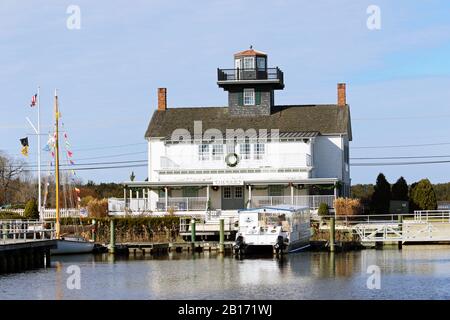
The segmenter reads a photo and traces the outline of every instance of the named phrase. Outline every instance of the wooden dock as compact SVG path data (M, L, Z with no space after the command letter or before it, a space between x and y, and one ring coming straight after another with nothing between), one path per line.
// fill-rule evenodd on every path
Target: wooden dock
M189 242L167 243L144 243L116 243L114 253L121 254L149 254L151 255L166 254L170 252L175 252L179 253L184 252L216 252L220 250L220 242L197 242L194 244ZM233 242L224 242L224 248L226 252L231 252L233 247Z
M7 273L14 273L34 269L48 267L50 266L50 249L56 248L56 240L26 240L28 241L13 239L9 239L0 241L0 274Z

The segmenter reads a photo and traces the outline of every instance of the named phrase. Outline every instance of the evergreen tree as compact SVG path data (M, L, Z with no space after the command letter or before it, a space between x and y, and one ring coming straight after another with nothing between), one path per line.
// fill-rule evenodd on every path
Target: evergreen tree
M389 209L391 197L391 187L389 183L385 178L384 174L380 173L377 178L376 184L374 187L374 191L372 195L371 202L371 208L374 213L379 214L389 214Z
M38 205L35 199L32 199L28 201L25 207L24 213L24 217L28 219L39 219L39 214Z
M428 179L422 179L417 183L412 186L410 194L411 204L411 210L436 210L437 204L436 195L433 187L431 183Z
M392 187L392 194L391 199L393 200L397 200L408 201L409 198L408 193L408 186L406 180L402 177L400 177Z

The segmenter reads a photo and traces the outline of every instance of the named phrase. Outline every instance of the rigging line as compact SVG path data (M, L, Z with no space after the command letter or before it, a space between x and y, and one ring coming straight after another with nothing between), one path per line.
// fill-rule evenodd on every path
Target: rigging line
M143 154L147 154L147 150L142 152L124 153L120 154L108 155L94 157L82 158L77 158L77 161L82 160L90 160L106 158L110 158L123 156L128 155ZM37 164L36 160L32 162L28 162L27 164Z
M92 170L109 169L128 168L143 167L147 167L147 165L145 164L135 164L137 165L121 166L115 166L97 167L78 168L68 168L60 169L60 171L68 171L72 170L77 171ZM33 172L38 171L34 169L32 170L22 170L25 172Z
M91 165L96 165L115 164L133 163L137 163L148 162L148 160L129 160L125 161L119 161L105 162L101 162L81 163L77 163L73 164L73 165L69 163L67 164L61 164L60 167L65 167L69 166L73 167ZM25 165L23 166L18 166L15 168L21 168L19 167L26 168L37 168L37 166L35 165ZM43 165L45 166L40 166L43 168L52 168L55 166Z
M82 148L72 149L72 151L76 151L91 150L100 150L114 148L121 148L131 146L141 145L148 144L145 142L141 142L143 143L126 144L118 145L107 146L99 147L92 147Z
M387 166L406 165L413 165L432 164L437 164L450 163L450 160L444 160L440 161L432 161L412 162L388 162L382 163L384 162L376 163L350 163L350 166Z

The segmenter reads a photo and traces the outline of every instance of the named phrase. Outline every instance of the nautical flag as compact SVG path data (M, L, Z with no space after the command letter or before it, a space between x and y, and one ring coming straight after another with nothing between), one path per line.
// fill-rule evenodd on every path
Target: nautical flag
M20 139L20 141L23 147L29 146L28 142L28 138L27 137L25 138Z
M67 151L68 156L71 157L73 156L73 153L71 151Z
M69 160L71 165L74 165L74 162L71 160Z
M37 95L38 94L36 94L32 96L31 100L30 107L34 107L36 105Z
M28 146L23 146L21 152L26 158L28 155Z

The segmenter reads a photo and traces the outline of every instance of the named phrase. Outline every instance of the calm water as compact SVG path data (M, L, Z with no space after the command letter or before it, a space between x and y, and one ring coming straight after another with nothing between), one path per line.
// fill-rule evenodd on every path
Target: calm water
M286 256L282 260L270 257L238 260L231 256L223 257L213 253L205 253L196 255L175 253L161 257L140 256L125 258L114 258L108 255L90 255L63 257L53 257L52 268L18 274L0 276L0 299L450 299L450 247L426 246L406 247L401 251L396 249L372 250L331 254L324 252L306 252ZM81 272L81 290L68 290L66 284L69 276L66 272L69 265L79 265ZM367 290L367 268L371 265L379 265L381 272L381 289Z

